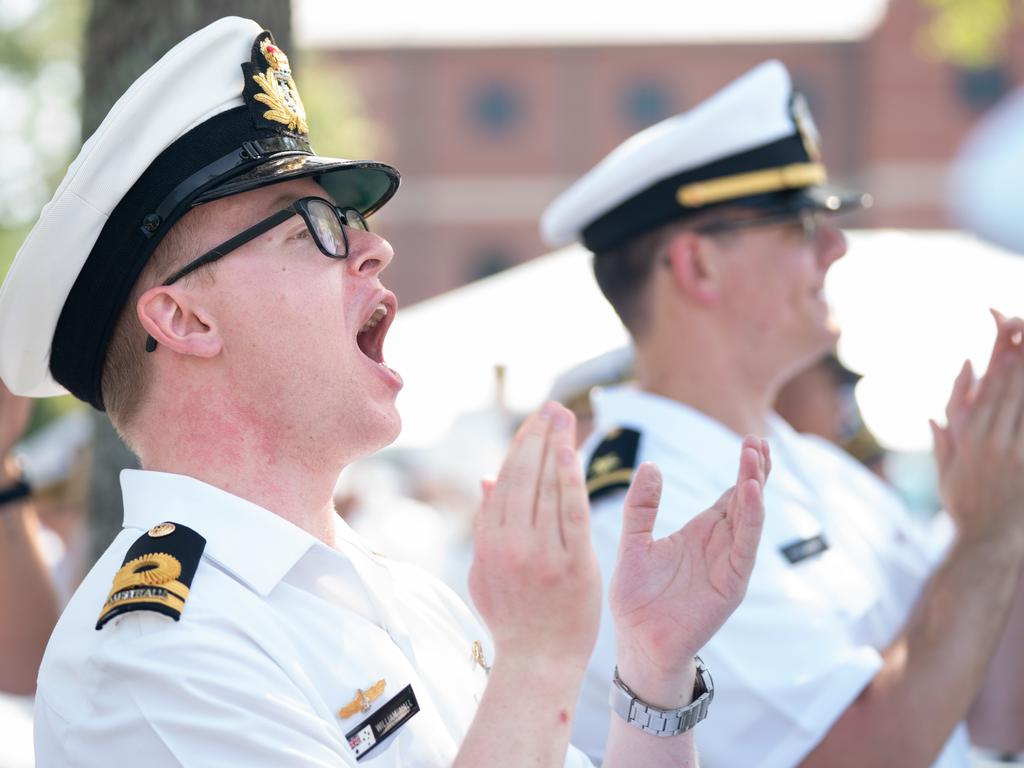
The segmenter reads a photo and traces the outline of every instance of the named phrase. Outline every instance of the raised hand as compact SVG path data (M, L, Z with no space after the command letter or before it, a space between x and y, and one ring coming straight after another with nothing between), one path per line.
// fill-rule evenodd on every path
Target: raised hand
M646 462L638 469L626 498L618 562L610 587L610 606L615 622L620 673L642 697L646 688L654 705L675 706L667 697L674 691L689 695L685 682L692 673L692 657L707 642L742 600L752 570L763 523L763 488L771 467L767 441L748 436L743 442L737 482L714 505L668 537L655 541L652 533L660 499L662 477L655 466Z
M495 484L485 484L484 500L477 517L474 560L469 577L470 593L494 640L495 656L485 692L453 768L487 765L494 768L547 767L563 766L568 746L572 716L586 664L596 640L600 605L600 577L589 534L589 511L582 470L574 448L575 420L570 412L553 402L525 421L515 437Z
M1024 546L1024 424L1024 349L1021 345L1022 320L1008 320L995 313L998 331L989 367L981 381L976 382L968 362L956 379L946 411L948 423L944 429L931 421L940 488L945 505L957 523L961 537Z
M600 575L590 540L588 505L582 471L574 447L575 421L570 411L550 402L541 412L527 419L516 434L496 483L485 491L485 498L477 518L474 561L469 578L470 594L493 636L497 664L504 658L529 658L531 666L550 662L571 667L581 675L596 639L600 610Z

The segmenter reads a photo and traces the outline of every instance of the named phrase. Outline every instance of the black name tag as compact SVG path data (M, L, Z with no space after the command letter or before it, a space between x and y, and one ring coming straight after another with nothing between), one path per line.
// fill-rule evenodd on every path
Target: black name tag
M829 547L823 535L820 534L812 538L797 541L780 548L782 553L791 564L795 564L801 561L826 551Z
M378 710L348 733L345 736L358 761L367 755L384 740L395 732L420 710L411 685L407 685L404 689L386 703Z

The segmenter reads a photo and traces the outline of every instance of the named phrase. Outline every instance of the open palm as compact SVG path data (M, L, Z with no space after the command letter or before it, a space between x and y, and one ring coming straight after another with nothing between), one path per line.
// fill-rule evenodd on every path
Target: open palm
M618 562L611 582L609 599L620 647L628 646L631 653L665 674L675 674L685 667L737 607L745 593L754 562L763 522L763 488L771 466L767 442L750 436L743 441L737 482L712 506L671 535L656 541L651 536L661 495L661 475L653 464L640 465L626 498Z

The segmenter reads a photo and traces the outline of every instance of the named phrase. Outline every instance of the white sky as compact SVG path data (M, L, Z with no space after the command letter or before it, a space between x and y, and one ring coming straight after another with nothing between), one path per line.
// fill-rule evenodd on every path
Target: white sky
M358 7L332 0L293 0L293 25L298 48L461 47L505 45L678 43L682 42L848 40L861 39L872 31L884 15L889 0L626 0L520 0L502 3L469 0L381 0Z

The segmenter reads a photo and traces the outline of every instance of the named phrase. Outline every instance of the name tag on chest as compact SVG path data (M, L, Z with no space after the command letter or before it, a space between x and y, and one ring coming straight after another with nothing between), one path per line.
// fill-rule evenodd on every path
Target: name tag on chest
M780 551L790 564L795 564L799 562L822 553L827 550L829 546L823 535L823 533L811 538L796 541L780 547Z
M351 731L345 736L358 761L367 755L384 740L395 732L420 710L411 685L407 685L404 689Z

